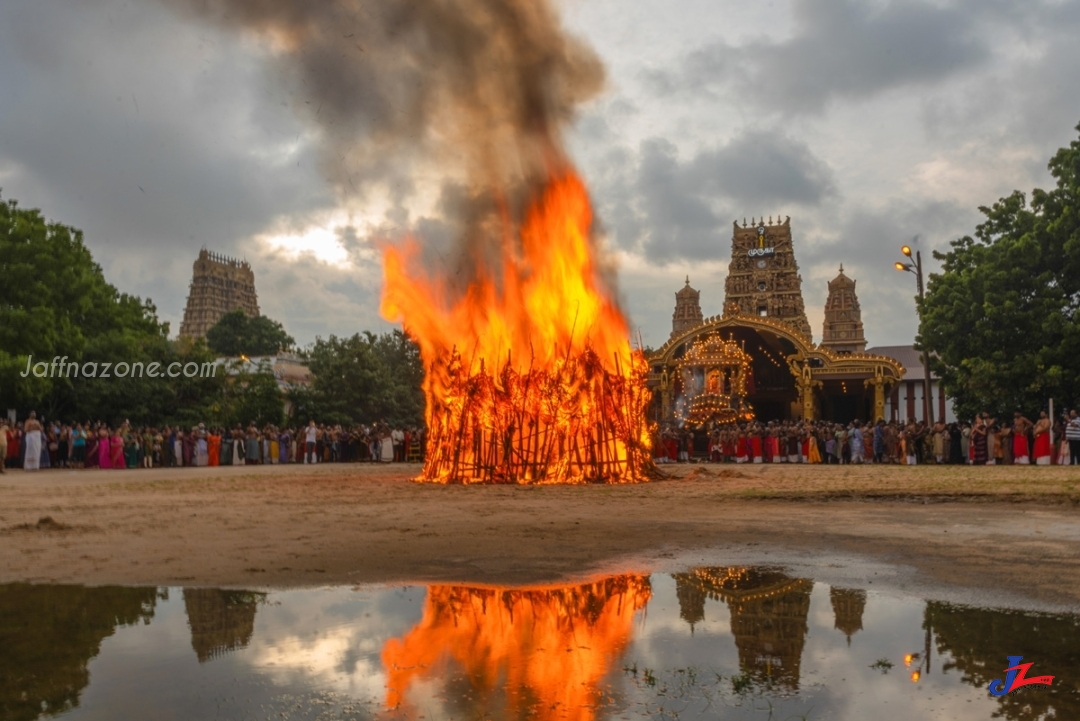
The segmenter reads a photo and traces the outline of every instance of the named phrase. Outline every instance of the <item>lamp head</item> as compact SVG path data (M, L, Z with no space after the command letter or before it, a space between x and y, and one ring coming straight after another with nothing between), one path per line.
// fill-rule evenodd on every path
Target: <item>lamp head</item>
M902 253L906 256L910 258L912 254L912 252L910 246L904 245L901 249Z
M894 267L899 271L904 271L909 269L909 265L899 262L895 262Z

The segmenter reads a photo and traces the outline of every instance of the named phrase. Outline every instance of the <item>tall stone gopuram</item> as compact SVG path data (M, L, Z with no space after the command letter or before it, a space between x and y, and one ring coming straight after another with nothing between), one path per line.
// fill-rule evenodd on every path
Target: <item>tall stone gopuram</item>
M673 328L671 337L701 324L704 319L700 304L700 291L691 287L687 275L685 287L676 292L676 304L673 314L672 324Z
M203 248L193 266L193 276L179 333L180 337L205 338L207 332L226 314L238 308L251 317L259 316L259 309L253 271L248 263L209 251Z
M811 328L807 319L801 288L802 281L793 251L790 217L774 223L771 216L767 222L763 219L753 221L750 225L734 223L731 261L725 286L725 309L737 308L740 314L771 318L784 322L808 342L812 342Z
M838 276L828 283L829 292L824 311L823 335L821 345L839 354L861 353L865 351L867 343L865 338L860 306L855 291L856 281L846 276L841 265Z

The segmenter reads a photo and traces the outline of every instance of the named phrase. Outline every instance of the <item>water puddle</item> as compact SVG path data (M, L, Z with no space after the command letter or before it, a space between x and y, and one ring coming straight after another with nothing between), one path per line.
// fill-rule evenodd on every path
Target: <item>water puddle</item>
M705 567L678 574L620 575L569 586L506 588L443 585L398 587L370 586L263 592L210 589L0 585L0 719L154 719L657 719L852 720L909 718L1051 720L1080 719L1080 616L972 607L854 588L833 587L774 567ZM1009 655L1034 663L1026 677L1054 675L1052 686L1032 684L997 698L987 690L992 680L1005 678Z

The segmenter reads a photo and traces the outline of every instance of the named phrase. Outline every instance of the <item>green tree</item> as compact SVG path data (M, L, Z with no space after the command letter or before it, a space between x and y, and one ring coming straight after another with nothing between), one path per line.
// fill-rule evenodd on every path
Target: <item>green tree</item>
M0 203L0 405L16 408L22 416L33 407L46 417L75 416L112 417L112 413L142 417L160 413L168 404L167 381L154 379L84 377L81 372L84 362L146 362L170 360L172 353L167 338L169 325L158 321L154 304L120 292L105 280L101 270L84 244L82 232L58 223L47 222L38 210L21 210L14 199ZM39 377L32 372L24 376L30 358L35 364L43 361L51 365L47 376ZM70 367L65 373L51 367L54 358L80 364L78 377Z
M222 370L228 375L224 390L208 416L215 422L228 426L239 424L244 426L253 421L259 428L267 424L280 425L284 415L285 397L281 390L268 361L264 359L256 369L250 370L243 362L234 362L232 366Z
M318 339L311 350L309 366L313 377L312 388L293 393L293 417L300 423L312 417L327 422L372 422L383 420L395 425L419 425L423 422L424 400L422 391L423 371L418 346L401 331L378 335L368 332L345 338Z
M1030 203L1019 190L989 207L979 208L987 219L976 228L975 236L952 241L950 252L933 254L942 262L943 272L930 275L926 297L920 308L922 319L917 343L935 353L933 363L947 394L955 398L958 415L968 418L983 410L1002 416L1016 410L1032 414L1052 397L1070 405L1080 400L1080 139L1059 150L1048 164L1057 186L1049 191L1033 190Z
M281 323L264 316L249 317L243 310L237 309L223 316L206 334L207 342L211 350L220 355L229 356L255 356L276 354L279 350L293 347L295 343L294 339L286 333Z

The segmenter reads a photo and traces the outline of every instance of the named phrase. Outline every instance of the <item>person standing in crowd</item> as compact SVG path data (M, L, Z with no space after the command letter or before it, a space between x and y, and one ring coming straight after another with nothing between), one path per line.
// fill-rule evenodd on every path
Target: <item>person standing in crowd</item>
M879 419L874 428L873 435L873 443L874 463L879 464L884 463L886 452L886 424L884 419Z
M110 464L113 469L124 469L126 466L124 455L124 441L121 430L118 428L113 433L109 443L110 449Z
M864 439L860 421L856 419L852 425L852 430L850 434L851 456L851 462L855 464L861 464L864 459Z
M8 427L6 418L0 418L0 474L6 473L6 463L8 444Z
M998 441L1001 452L1001 465L1013 465L1013 442L1011 426L1007 423L999 424Z
M212 467L217 467L220 463L220 456L222 441L222 437L220 429L212 428L209 433L207 440L208 465Z
M1033 434L1034 440L1032 452L1034 459L1034 463L1040 465L1049 465L1051 460L1051 447L1050 436L1051 422L1046 411L1040 411L1040 415L1039 419L1033 426Z
M1064 435L1069 445L1070 465L1080 465L1080 415L1076 409L1070 410L1068 421L1065 427Z
M42 424L37 420L35 411L31 411L24 427L25 449L23 459L23 470L33 471L39 469L42 450Z
M72 465L75 468L83 468L86 459L87 437L87 432L82 423L76 423L71 435L72 439L71 441Z
M391 439L393 447L394 462L404 462L404 432L399 428L395 427L391 432Z
M1012 432L1014 447L1014 462L1017 464L1030 464L1028 434L1033 425L1033 423L1018 411L1014 413L1014 420Z
M984 413L976 417L972 430L971 441L974 449L973 462L974 465L985 465L987 461L988 449L988 441L987 437L988 431L988 414Z
M305 448L304 463L315 463L315 453L318 434L317 428L313 419L311 419L306 430L305 441Z

